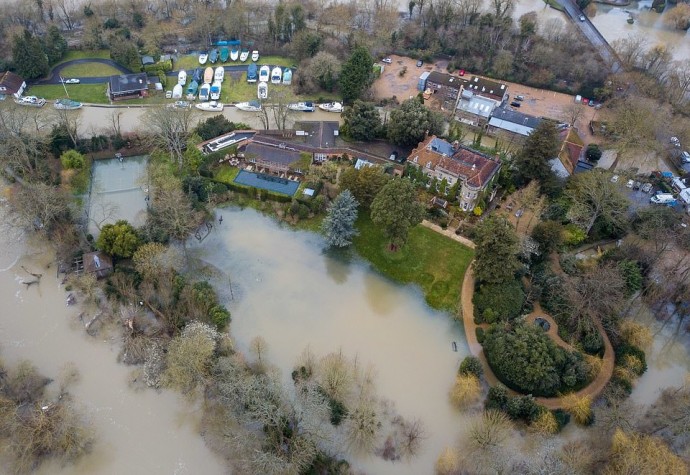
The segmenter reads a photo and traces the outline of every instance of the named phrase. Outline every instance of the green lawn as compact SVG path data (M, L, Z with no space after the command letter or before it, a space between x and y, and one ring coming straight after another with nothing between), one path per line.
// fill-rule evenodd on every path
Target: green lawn
M354 239L355 248L361 256L370 261L375 269L397 282L418 284L422 289L428 304L433 308L455 312L458 307L462 283L466 269L473 257L472 250L448 238L420 225L411 230L407 244L395 253L388 250L388 241L366 214L362 213L356 224L361 234Z
M76 50L72 50L68 51L64 58L59 61L56 65L61 64L68 61L79 59L99 58L104 59L110 59L110 55L109 50L105 50L88 51Z
M86 64L77 64L65 67L61 72L61 76L64 78L77 77L99 77L117 75L122 74L115 68L106 64L94 63L88 63Z
M235 179L239 172L239 168L235 167L225 164L224 164L216 168L214 172L214 179L226 183L233 183Z
M106 90L106 84L78 84L74 85L65 85L71 99L82 102L93 103L109 103L108 99L105 94ZM28 94L43 98L50 100L65 98L65 90L62 85L35 85L29 87Z

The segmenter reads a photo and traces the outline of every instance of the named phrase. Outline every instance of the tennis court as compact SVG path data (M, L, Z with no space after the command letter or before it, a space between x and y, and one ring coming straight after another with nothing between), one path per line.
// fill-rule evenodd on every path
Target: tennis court
M241 170L233 181L239 184L267 190L278 193L293 196L299 187L299 182L282 178L275 176L257 173L249 172L245 170Z
M134 226L142 226L145 222L146 216L148 189L147 168L148 156L139 156L120 159L97 160L93 163L93 179L90 194L88 231L95 237L99 234L99 228L106 224L115 222L122 219L126 220Z

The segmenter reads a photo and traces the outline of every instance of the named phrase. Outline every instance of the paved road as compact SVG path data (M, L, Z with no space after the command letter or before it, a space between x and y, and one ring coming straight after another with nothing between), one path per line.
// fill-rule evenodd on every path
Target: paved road
M609 64L613 73L623 72L623 70L619 60L614 50L591 22L587 19L580 21L579 17L582 13L581 11L573 0L557 0L558 4L564 7L566 13L571 19L576 28L578 28L590 42L607 64Z
M61 84L61 71L66 67L78 64L86 64L93 63L104 64L112 67L124 74L131 74L132 71L110 59L96 58L90 58L86 59L80 59L68 61L60 64L51 71L51 75L47 78L40 80L34 83L39 85L50 84ZM82 84L97 84L107 82L109 76L104 77L79 77Z

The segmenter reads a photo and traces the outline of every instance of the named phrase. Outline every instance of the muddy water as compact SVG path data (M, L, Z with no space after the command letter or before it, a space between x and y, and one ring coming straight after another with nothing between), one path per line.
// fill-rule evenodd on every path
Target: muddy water
M631 35L640 35L646 38L649 48L658 44L663 44L672 49L673 58L677 60L690 59L690 33L672 28L665 24L664 20L670 9L668 8L661 14L650 11L651 0L637 2L632 2L628 7L614 7L596 3L597 13L591 20L606 40L610 43L618 39L623 39ZM635 21L633 25L626 23L631 13Z
M173 393L148 390L136 392L128 386L131 369L115 362L118 350L116 341L96 340L86 335L76 318L80 310L65 305L65 293L56 280L55 267L52 263L52 253L35 250L34 243L24 245L25 237L6 226L4 203L0 205L0 289L0 357L9 364L25 359L31 360L43 374L56 378L64 364L73 363L78 369L82 379L71 388L75 399L83 405L96 430L96 442L93 452L74 465L61 467L54 464L43 466L38 473L43 475L142 474L225 474L224 463L210 452L199 433L200 410ZM33 272L43 273L41 284L27 289L20 281L33 279L22 270L21 265Z
M240 350L246 352L252 338L261 335L267 342L269 360L281 370L286 384L291 384L290 373L301 352L308 346L318 356L342 349L347 356L356 356L362 365L374 365L379 396L395 401L398 411L406 418L419 418L424 421L427 435L421 455L410 462L389 463L377 458L354 459L355 466L371 474L432 474L434 461L444 446L454 444L463 426L464 418L448 404L448 396L459 362L468 353L461 327L445 314L428 309L417 288L393 284L370 270L368 265L356 259L345 261L328 257L323 251L324 243L318 234L288 230L252 210L226 209L219 211L224 220L205 241L194 249L193 254L224 272L220 280L220 290L232 313L231 332ZM232 281L234 300L229 302L228 279ZM452 352L452 341L457 342L459 352Z
M639 316L639 323L649 326L654 335L652 347L646 352L647 356L648 371L639 378L631 395L631 400L640 405L651 405L657 398L661 390L670 387L676 387L682 384L690 374L690 339L687 334L680 336L676 335L676 325L668 324L664 327L649 315Z

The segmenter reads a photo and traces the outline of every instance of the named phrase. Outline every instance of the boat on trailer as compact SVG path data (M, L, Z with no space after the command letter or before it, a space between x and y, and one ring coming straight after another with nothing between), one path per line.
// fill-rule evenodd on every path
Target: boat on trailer
M187 75L186 71L182 70L180 70L178 74L178 85L184 86L186 83L187 79Z
M198 103L195 107L200 110L208 112L222 112L224 108L224 104L216 101L212 101L208 102Z
M217 49L213 49L210 53L209 57L209 61L212 63L216 63L218 59L218 51Z
M257 81L257 66L255 63L251 63L248 67L247 72L247 82L249 83L253 83Z
M210 84L203 84L199 90L199 100L202 101L207 101L209 100L210 90Z
M251 59L253 62L257 62L259 59L259 51L257 50L253 50L255 51L252 51Z
M74 110L82 108L82 103L80 102L65 98L66 99L59 99L55 101L54 105L55 109L62 110Z
M177 84L173 87L172 94L172 98L175 99L179 99L182 97L183 93L183 85L179 84Z
M220 81L220 82L224 81L224 75L225 69L221 66L220 66L215 69L214 76L214 81Z
M208 59L208 53L204 52L200 54L198 59L200 64L206 64L206 63Z
M244 62L248 59L249 55L249 50L243 49L240 54L239 60L242 62Z
M341 113L343 111L343 107L342 103L336 102L330 102L332 103L320 104L319 107L320 109L329 112Z
M210 98L212 101L216 101L220 99L221 87L221 82L219 81L214 81L211 86L210 93Z
M236 104L235 107L240 110L250 112L258 112L262 110L261 104L257 101L251 101L247 102L244 102Z
M221 62L227 62L229 57L229 49L227 46L223 46L220 51L220 58Z
M207 67L204 72L204 76L203 81L206 84L210 84L213 80L214 75L214 71L212 67Z
M230 52L230 59L233 61L237 61L239 56L239 51L237 47L238 46L233 46Z
M271 83L276 84L280 84L282 80L282 70L280 67L276 66L277 67L274 67L271 73Z
M258 99L267 99L268 97L268 87L267 83L263 82L259 82L257 89L257 93Z
M188 100L192 100L196 97L198 89L199 86L197 81L193 80L190 84L187 89L187 98Z
M288 104L288 109L295 111L304 112L314 112L316 108L314 104L311 102L296 102L298 103L294 103Z
M260 68L259 73L259 81L267 82L269 81L270 71L270 67L266 65L265 65Z

